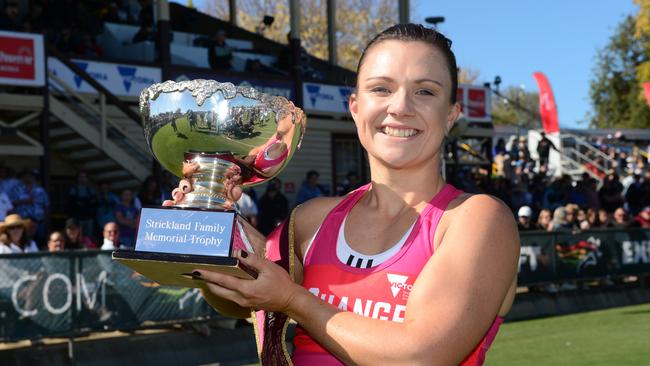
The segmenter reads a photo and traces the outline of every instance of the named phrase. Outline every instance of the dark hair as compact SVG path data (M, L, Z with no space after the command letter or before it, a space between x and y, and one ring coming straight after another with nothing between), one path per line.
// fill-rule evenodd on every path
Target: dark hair
M411 41L419 41L430 45L442 53L448 66L451 82L451 90L450 101L452 104L456 103L457 98L458 78L458 74L455 55L451 50L452 41L434 29L427 28L419 24L410 24L397 24L388 28L377 35L369 42L360 57L357 68L357 75L358 75L366 54L371 47L376 44L386 40Z
M315 170L311 170L306 173L306 178L308 179L314 176L318 178L321 175Z

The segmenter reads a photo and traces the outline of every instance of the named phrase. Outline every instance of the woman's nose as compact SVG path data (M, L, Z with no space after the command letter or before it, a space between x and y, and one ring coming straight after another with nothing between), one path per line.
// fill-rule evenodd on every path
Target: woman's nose
M392 95L389 101L389 104L387 108L387 113L392 115L401 117L406 116L410 116L415 115L412 101L410 97L405 91L399 90Z

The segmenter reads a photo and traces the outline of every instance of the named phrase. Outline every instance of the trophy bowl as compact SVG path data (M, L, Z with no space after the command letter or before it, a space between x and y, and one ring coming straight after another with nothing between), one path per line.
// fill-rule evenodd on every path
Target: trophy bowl
M201 268L228 273L244 278L253 278L257 275L232 255L235 248L251 251L264 245L265 238L244 219L239 216L228 192L235 184L244 188L266 182L280 173L300 146L305 130L306 119L304 113L285 98L264 94L252 88L208 80L193 80L180 82L168 81L153 85L141 92L140 107L146 141L155 159L166 169L175 175L191 182L192 190L173 206L141 208L134 251L120 250L113 252L113 258L161 284L195 287L202 287L191 275L192 269Z
M194 189L180 206L210 208L224 206L224 173L234 169L242 178L236 183L244 187L262 184L275 176L284 168L300 145L305 129L305 117L303 112L287 99L262 93L250 87L235 86L231 83L220 83L213 80L193 80L178 82L168 81L150 86L140 94L140 107L146 141L155 159L167 170L179 177L183 177L183 163L196 163L199 167L198 172L191 177Z

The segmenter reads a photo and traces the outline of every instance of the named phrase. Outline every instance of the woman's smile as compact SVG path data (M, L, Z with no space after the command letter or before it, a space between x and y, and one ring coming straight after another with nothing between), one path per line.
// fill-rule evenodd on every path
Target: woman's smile
M381 126L378 130L379 132L391 137L406 138L410 138L420 134L422 131L416 129L405 127Z

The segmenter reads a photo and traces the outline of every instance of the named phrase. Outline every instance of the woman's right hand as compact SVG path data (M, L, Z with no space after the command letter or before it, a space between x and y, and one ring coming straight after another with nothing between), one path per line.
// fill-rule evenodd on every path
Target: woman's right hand
M196 162L184 162L182 172L184 178L179 181L179 186L172 191L172 200L166 200L161 204L164 206L172 206L184 203L187 194L193 192L193 183L195 179L191 177L200 169L200 165ZM242 190L240 186L241 182L241 169L236 165L232 165L224 174L225 179L223 183L225 192L226 200L224 204L225 208L230 208L234 203L238 201L242 194Z

